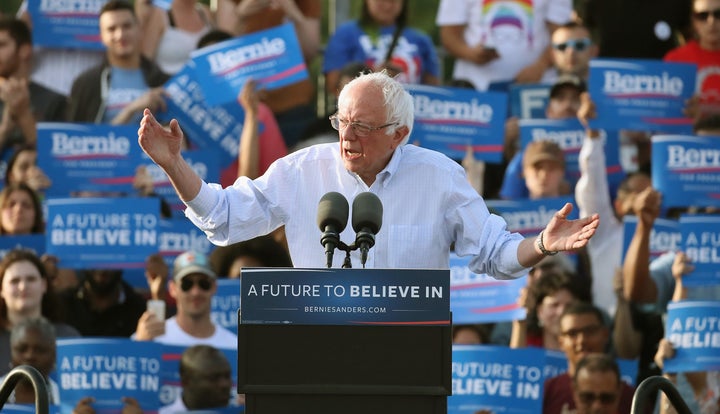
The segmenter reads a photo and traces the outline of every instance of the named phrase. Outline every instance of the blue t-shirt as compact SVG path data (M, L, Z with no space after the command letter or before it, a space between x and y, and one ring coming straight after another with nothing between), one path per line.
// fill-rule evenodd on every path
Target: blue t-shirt
M374 67L383 63L394 34L395 26L389 26L381 27L379 36L374 41L360 26L358 21L353 21L341 25L329 40L324 54L323 73L341 69L349 63L362 62L369 66ZM439 61L433 44L428 36L411 28L404 28L393 51L391 63L403 69L397 79L404 83L421 83L422 77L425 73L435 76L439 76Z
M110 81L106 109L103 118L103 123L110 123L121 111L127 105L143 95L150 89L146 83L141 70L139 69L128 69L113 67L111 68ZM131 120L138 123L142 117L142 113L138 112L136 120Z

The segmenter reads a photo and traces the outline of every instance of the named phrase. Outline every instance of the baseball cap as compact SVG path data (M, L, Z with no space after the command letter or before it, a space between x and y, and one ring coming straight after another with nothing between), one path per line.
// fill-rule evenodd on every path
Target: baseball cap
M190 251L181 254L175 259L174 264L173 276L175 281L179 282L186 276L192 274L199 273L215 279L217 278L216 274L210 267L209 262L207 257L201 253Z
M586 91L586 83L582 79L575 75L567 74L559 76L553 85L550 90L550 98L555 97L563 88L568 87L574 87L581 93Z
M564 167L565 165L565 159L563 151L556 142L548 140L541 140L539 141L534 141L528 144L523 154L523 165L533 165L541 161L552 161L557 163Z

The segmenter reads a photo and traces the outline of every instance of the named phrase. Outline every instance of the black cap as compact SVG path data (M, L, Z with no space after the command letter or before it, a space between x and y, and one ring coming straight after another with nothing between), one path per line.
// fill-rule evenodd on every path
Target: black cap
M585 92L587 88L585 83L580 77L573 75L566 74L558 77L553 85L550 90L550 98L555 97L563 88L568 87L573 87L577 89L579 93Z

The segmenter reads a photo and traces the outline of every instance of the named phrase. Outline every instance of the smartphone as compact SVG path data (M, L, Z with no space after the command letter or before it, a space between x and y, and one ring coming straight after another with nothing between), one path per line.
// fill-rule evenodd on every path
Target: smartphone
M165 301L161 300L147 300L147 310L153 313L161 320L165 321L166 305Z

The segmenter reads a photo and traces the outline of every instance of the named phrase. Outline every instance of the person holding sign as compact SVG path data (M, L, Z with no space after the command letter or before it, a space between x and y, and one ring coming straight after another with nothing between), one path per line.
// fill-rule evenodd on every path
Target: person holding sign
M439 85L439 64L434 45L428 36L407 26L408 14L408 0L364 0L360 19L342 24L330 38L324 54L323 70L326 76L326 91L329 96L334 96L339 85L340 72L345 65L354 62L361 62L378 70L386 68L392 73L397 73L398 79L404 83Z
M515 278L524 274L524 270L557 251L577 249L587 244L598 226L598 216L577 220L567 220L573 206L567 202L552 218L538 237L527 238L508 232L503 218L490 214L482 198L469 184L460 165L434 151L407 144L413 124L413 99L400 83L384 73L371 73L354 78L340 93L338 111L330 120L339 133L340 142L308 147L280 159L262 176L255 180L242 177L226 189L203 182L182 157L180 152L183 135L177 120L171 121L169 130L164 128L147 109L138 132L139 145L167 175L181 199L188 207L185 214L217 244L223 245L261 236L284 224L293 265L297 267L321 268L326 266L326 257L315 222L318 202L327 192L336 191L351 199L358 193L370 191L376 194L383 205L383 225L367 258L367 266L377 268L448 268L451 244L459 256L471 255L470 267L473 272L486 273L498 278ZM360 266L360 255L357 251L352 254L353 265ZM339 267L342 257L335 255L335 265ZM343 232L344 238L350 237L350 230Z
M320 32L321 2L317 0L218 0L216 16L218 28L236 36L241 36L278 26L286 22L292 22L304 58L308 65L319 54L321 39ZM305 79L299 82L273 90L266 91L264 101L274 113L287 147L291 148L297 144L306 128L310 126L315 116L313 101L315 90L311 79Z
M142 314L137 324L137 329L132 338L140 341L149 340L171 345L190 346L200 344L212 345L217 348L235 349L237 345L237 336L233 333L212 321L211 316L211 299L217 290L216 275L211 268L207 257L200 253L188 251L178 256L174 261L173 278L169 285L169 293L176 300L177 314L166 321L163 316L157 315L154 311L149 309Z
M720 68L720 0L692 0L691 24L695 36L685 44L669 51L665 56L664 60L670 62L696 63L698 72L696 90L699 94L699 111L696 116L711 113L720 113L720 83L718 79Z
M78 76L73 84L69 100L70 104L68 120L72 122L85 122L120 125L133 122L139 119L141 111L147 107L157 110L163 110L165 106L163 85L169 76L162 72L157 65L142 56L140 48L140 28L132 5L124 0L111 0L100 10L99 21L101 39L106 48L105 60L99 65L89 69Z
M33 49L31 30L22 20L4 16L0 21L0 42L3 46L3 52L0 56L0 153L17 145L26 144L36 145L37 136L36 121L60 121L64 119L66 108L66 102L63 96L35 82L30 80L32 67Z

